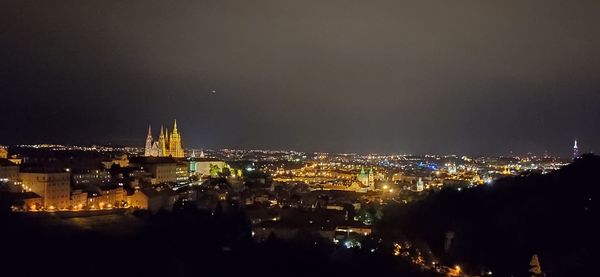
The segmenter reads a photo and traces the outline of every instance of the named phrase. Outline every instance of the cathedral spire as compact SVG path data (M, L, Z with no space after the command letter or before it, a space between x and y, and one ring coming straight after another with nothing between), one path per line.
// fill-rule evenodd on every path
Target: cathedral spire
M165 137L166 144L167 146L169 145L170 137L169 133L168 128L166 128ZM167 154L166 156L168 156Z
M151 129L151 125L149 125L148 130L148 132L145 144L144 156L151 156L153 141Z
M177 128L177 123L176 118L174 121L172 134L170 135L169 140L169 151L170 155L177 158L181 158L184 157L184 153L181 142L181 136Z
M173 128L171 134L168 129L161 125L159 136L157 141L153 140L151 126L149 126L148 131L145 148L144 156L152 156L167 157L171 156L177 158L182 158L185 156L185 152L182 146L182 142L181 135L178 130L176 118L173 123Z
M163 157L166 156L167 152L166 147L166 138L164 134L163 126L161 125L160 133L159 138L158 144L160 153L159 152L159 156Z

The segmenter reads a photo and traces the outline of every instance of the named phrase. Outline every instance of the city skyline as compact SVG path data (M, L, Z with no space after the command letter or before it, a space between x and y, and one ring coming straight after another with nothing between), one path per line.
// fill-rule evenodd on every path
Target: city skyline
M315 151L303 151L296 149L283 149L265 148L261 149L257 148L252 149L234 148L220 148L216 149L212 148L182 147L183 153L176 157L172 154L164 155L159 152L154 152L154 144L159 144L158 140L153 142L151 148L146 147L122 145L111 145L93 144L87 145L65 144L50 143L30 144L0 145L0 150L5 150L12 147L17 148L24 148L45 149L51 151L95 151L99 152L122 151L130 151L133 153L148 157L198 158L205 158L204 152L222 153L220 152L241 153L249 154L258 153L293 153L307 156L332 155L361 157L367 159L397 158L401 157L408 158L430 158L434 159L455 158L501 158L522 159L539 158L558 159L564 161L573 160L582 155L595 155L595 152L580 152L579 147L571 147L571 155L557 155L549 153L535 153L531 152L523 153L513 153L493 155L469 155L462 153L410 153L388 152L355 152ZM237 159L244 160L249 158L239 158ZM152 152L146 152L148 148Z
M215 151L220 150L257 151L296 151L308 153L352 154L363 155L414 155L418 156L423 155L436 155L441 156L462 155L478 157L511 156L551 156L564 158L575 157L579 154L595 153L592 149L584 148L581 151L577 144L577 139L575 139L575 147L573 147L573 141L570 141L572 147L563 149L559 151L529 151L519 152L509 151L498 153L472 153L450 152L435 152L431 151L417 152L411 152L389 151L385 152L369 151L354 151L350 150L344 151L317 150L311 149L303 149L280 147L256 147L252 148L236 147L229 147L225 146L216 148L197 146L182 146L183 151L189 152L203 150L211 150ZM136 148L144 150L148 145L140 145L140 141L138 137L137 139L131 139L132 143L95 142L91 143L77 143L45 142L6 144L0 143L0 146L8 147L11 146L32 146L36 145L41 146L61 145L63 146L86 147L100 146L105 147L117 147ZM152 146L160 141L153 141ZM148 134L145 137L147 143ZM154 131L152 133L154 138Z
M547 151L539 152L530 151L518 153L511 151L505 153L483 154L469 154L457 152L427 152L417 153L392 151L388 152L364 151L339 151L313 150L286 148L285 147L279 148L247 148L225 147L215 148L191 146L184 146L181 142L181 136L178 132L178 142L175 143L181 149L176 152L178 157L188 156L191 152L204 150L215 151L227 150L244 151L295 151L307 153L326 153L331 154L374 155L425 156L429 155L440 156L458 156L491 157L500 157L504 156L508 157L529 156L543 156L567 158L575 158L582 154L595 154L592 150L584 148L582 152L578 146L578 140L575 138L568 154L560 153L568 151L551 152ZM0 144L0 147L18 146L19 147L42 147L71 146L77 148L88 149L88 147L97 147L136 148L141 150L145 156L171 156L162 154L163 152L168 153L168 129L161 125L160 131L156 140L154 140L154 133L152 130L152 125L149 125L145 139L145 144L140 147L139 138L134 140L133 144L103 143L97 143L79 144L52 142L34 143L22 143L10 145L4 145ZM167 142L167 151L161 150L166 140Z

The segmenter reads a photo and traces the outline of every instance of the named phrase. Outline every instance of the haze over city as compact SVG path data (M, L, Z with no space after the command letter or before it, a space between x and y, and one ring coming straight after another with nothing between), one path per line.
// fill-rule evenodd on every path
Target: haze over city
M169 3L161 1L129 2L118 1L84 2L53 2L9 1L1 11L2 103L0 114L4 144L33 143L108 144L139 146L139 137L144 135L147 127L178 118L186 132L185 146L200 148L277 149L346 152L496 154L546 153L568 156L573 139L577 138L588 152L598 148L600 137L600 76L600 38L596 30L600 23L600 2L580 1L567 7L565 1L495 1L487 4L468 1L258 1L202 1Z

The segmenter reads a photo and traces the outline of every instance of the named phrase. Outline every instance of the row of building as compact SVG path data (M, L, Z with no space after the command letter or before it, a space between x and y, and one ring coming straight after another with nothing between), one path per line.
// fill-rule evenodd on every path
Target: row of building
M1 168L5 171L10 171L17 181L12 181L8 177L3 180L8 181L17 201L15 206L25 211L82 210L106 209L126 207L136 207L144 209L156 206L156 195L160 193L155 189L138 189L128 192L124 187L122 183L84 186L72 186L72 175L70 171L46 168L26 169L20 172L17 166L4 164ZM169 201L163 197L158 201Z
M34 164L16 164L5 158L0 158L0 185L12 192L16 199L19 207L24 210L76 210L99 209L126 207L135 207L156 210L175 201L168 189L161 190L162 185L169 184L176 187L191 184L194 179L198 180L215 173L215 168L221 169L227 167L224 162L205 158L197 160L195 158L181 159L170 157L137 157L129 158L125 155L119 155L101 162L85 164L79 160L72 165L62 163L58 161L50 162L44 165Z

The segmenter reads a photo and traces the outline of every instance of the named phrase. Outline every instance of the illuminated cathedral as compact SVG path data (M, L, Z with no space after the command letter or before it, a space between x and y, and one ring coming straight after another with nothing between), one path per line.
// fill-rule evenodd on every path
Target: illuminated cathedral
M173 127L173 131L170 135L167 128L164 132L162 125L161 127L159 137L157 141L154 140L152 135L151 126L149 126L148 133L145 146L144 156L149 157L165 157L184 158L184 151L182 147L181 140L181 135L177 128L177 123L175 119Z

